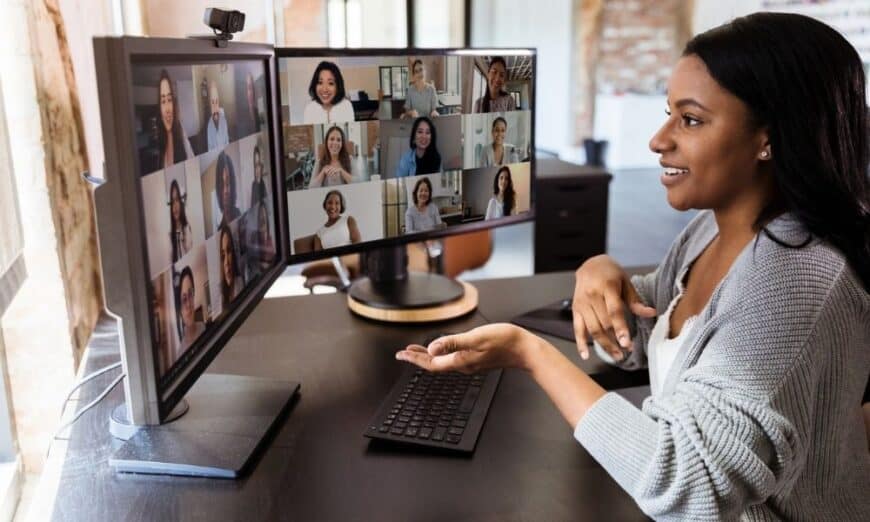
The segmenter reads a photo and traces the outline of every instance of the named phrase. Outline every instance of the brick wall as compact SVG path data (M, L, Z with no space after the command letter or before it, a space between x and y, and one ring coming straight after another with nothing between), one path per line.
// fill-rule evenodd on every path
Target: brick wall
M313 143L313 128L310 126L284 126L285 146L285 153L295 153L303 151L310 151Z

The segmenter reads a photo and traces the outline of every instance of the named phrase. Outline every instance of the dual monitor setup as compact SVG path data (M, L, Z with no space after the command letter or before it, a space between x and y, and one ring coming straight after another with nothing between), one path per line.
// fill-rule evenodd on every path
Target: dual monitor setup
M438 319L437 309L467 299L470 287L439 276L407 272L404 245L533 219L534 203L534 92L535 54L533 50L297 49L193 39L95 38L94 43L105 152L105 179L94 192L108 311L118 319L126 401L111 415L112 434L126 441L109 462L119 471L234 477L240 473L295 398L299 383L204 372L287 265L352 253L362 253L372 269L349 289L349 306L355 313L379 319L378 310L415 310L414 320ZM453 314L474 310L474 300Z

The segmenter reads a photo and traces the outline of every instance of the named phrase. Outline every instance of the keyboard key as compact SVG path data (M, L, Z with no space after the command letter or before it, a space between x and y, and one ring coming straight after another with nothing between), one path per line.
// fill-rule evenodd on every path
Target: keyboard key
M410 437L416 437L418 433L419 429L420 428L414 427L409 427L405 430L404 435Z
M458 419L454 419L451 424L453 426L463 428L467 425L465 420Z
M455 444L459 443L461 440L461 436L455 435L446 435L446 440L448 443Z
M460 404L459 411L462 413L470 413L480 393L480 387L470 387L466 393L461 405Z
M407 423L403 422L396 422L394 425L395 428L403 430L408 426Z
M418 433L418 437L422 439L428 439L431 435L433 431L431 427L422 427Z
M464 428L455 427L451 427L448 429L448 433L454 435L460 435L464 432Z
M405 423L409 422L411 420L411 416L401 415L398 417L398 421Z
M436 441L440 441L444 440L444 437L446 433L446 428L443 427L439 427L434 430L431 439Z
M379 432L384 433L388 432L390 430L389 426L385 425L382 425L378 430Z
M404 430L404 429L396 427L393 427L390 431L391 434L399 435L403 434Z

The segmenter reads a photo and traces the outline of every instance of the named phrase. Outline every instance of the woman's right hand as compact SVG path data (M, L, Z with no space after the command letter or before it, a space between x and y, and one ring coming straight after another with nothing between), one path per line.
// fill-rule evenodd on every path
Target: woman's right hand
M579 353L584 360L589 358L589 346L586 339L590 336L599 344L618 362L623 359L623 349L633 351L629 329L625 320L624 311L626 307L637 316L651 318L656 316L656 310L652 307L644 305L626 273L613 259L606 255L599 255L584 262L576 272L575 289L572 304L574 331Z

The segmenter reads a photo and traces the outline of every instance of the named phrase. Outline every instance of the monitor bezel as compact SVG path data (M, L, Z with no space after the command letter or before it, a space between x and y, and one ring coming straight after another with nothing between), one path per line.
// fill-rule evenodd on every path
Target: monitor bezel
M469 233L527 222L535 220L536 210L536 163L535 134L537 59L537 49L527 47L497 48L371 48L358 49L337 48L289 48L275 47L275 65L277 77L278 104L274 111L278 117L279 131L283 133L283 128L280 92L281 58L329 57L424 56L441 55L445 56L452 55L464 57L518 54L527 54L531 56L532 62L531 102L529 109L531 113L530 146L530 210L521 215L500 218L496 220L482 221L450 226L445 228L367 241L322 251L293 254L290 248L292 242L288 225L286 237L282 240L287 244L287 261L288 265L363 252L369 250L402 246L411 243ZM282 133L280 143L280 163L282 181L284 181L284 206L287 207L287 196L284 166L286 155ZM381 181L396 178L387 178L381 177ZM471 169L453 169L464 171Z

